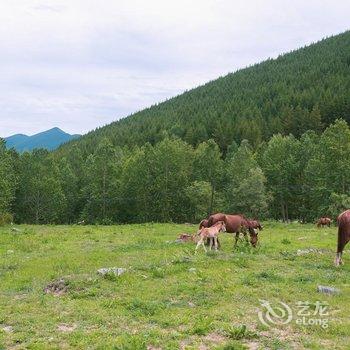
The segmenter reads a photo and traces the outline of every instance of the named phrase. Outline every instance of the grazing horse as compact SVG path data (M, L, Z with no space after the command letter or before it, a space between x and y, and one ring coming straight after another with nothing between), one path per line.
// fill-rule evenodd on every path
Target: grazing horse
M330 227L331 225L332 220L330 218L326 217L321 217L317 222L317 227L319 227L317 228L326 226Z
M259 231L263 230L263 227L258 220L248 220L250 225L253 229L258 229Z
M337 252L335 260L335 265L338 266L343 263L342 258L342 254L345 246L350 240L350 210L346 210L338 216L337 220L338 226L338 237Z
M216 251L218 247L218 241L217 243L218 238L218 234L221 232L226 232L226 226L224 222L223 221L219 221L210 227L204 227L200 230L198 234L200 238L195 249L196 252L201 244L206 253L206 251L207 251L205 247L204 240L208 239L209 237L210 241L209 250L211 250L213 245L212 241L214 241L214 247Z
M258 232L251 226L249 222L244 216L240 214L236 215L227 215L222 213L218 213L210 216L207 223L211 226L219 221L224 221L226 225L226 232L231 233L236 233L234 247L236 247L239 237L240 233L243 233L244 237L248 242L247 235L247 230L249 231L250 237L250 242L253 247L256 247L258 240Z

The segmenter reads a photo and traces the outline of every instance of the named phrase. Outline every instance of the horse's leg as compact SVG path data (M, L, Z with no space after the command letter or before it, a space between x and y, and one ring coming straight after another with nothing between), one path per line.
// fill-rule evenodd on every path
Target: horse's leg
M205 246L204 240L202 240L202 245L205 252L207 252L207 250Z
M215 251L219 250L218 249L218 238L216 235L214 238L214 243Z
M245 240L248 245L249 243L249 239L246 231L244 231L244 234L243 232Z
M341 264L343 264L342 257L342 252L337 252L336 255L335 262L334 260L335 266L343 265Z
M346 232L339 226L338 229L338 237L337 254L334 262L336 266L338 266L343 263L342 257L344 248L348 243L350 240L350 233Z
M241 233L237 232L236 233L235 238L234 249L237 245L238 240L239 238L239 234Z
M210 240L209 249L211 252L213 244L213 239L214 238L210 237Z
M342 257L343 252L345 245L349 242L350 238L350 237L346 236L345 235L338 232L338 241L337 252L335 260L335 265L338 266L342 264L343 264Z
M203 240L201 237L200 239L197 243L195 250L195 253L197 253L197 251L200 245L202 244Z

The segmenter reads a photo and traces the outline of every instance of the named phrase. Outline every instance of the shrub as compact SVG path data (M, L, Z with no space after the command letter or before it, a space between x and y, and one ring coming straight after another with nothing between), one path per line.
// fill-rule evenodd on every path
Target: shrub
M10 224L13 220L13 215L9 213L0 213L0 226L2 226Z

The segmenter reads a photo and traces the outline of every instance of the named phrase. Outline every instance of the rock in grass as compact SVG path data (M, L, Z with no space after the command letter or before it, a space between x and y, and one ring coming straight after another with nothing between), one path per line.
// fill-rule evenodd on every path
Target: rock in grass
M98 270L97 271L98 274L102 276L111 275L119 276L126 272L126 269L124 268L118 268L115 267L111 268L102 268Z
M11 231L14 232L19 233L17 232L21 232L21 230L15 227L11 227Z
M311 248L307 249L304 250L300 249L297 250L297 254L298 256L303 255L314 253L322 254L328 250L323 249Z
M13 331L13 327L11 326L4 326L1 328L4 332L8 333L12 333Z
M69 282L62 278L49 283L44 289L44 292L47 294L52 294L55 296L60 296L64 294L68 291L68 286Z
M340 292L340 290L336 288L332 287L319 285L317 288L317 290L318 292L326 294L331 295L339 294Z

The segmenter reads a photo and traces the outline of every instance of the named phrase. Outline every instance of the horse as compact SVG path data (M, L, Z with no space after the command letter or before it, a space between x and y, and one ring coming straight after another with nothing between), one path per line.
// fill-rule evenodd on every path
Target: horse
M248 242L247 233L248 229L250 236L250 242L253 247L257 247L258 237L258 231L251 226L249 222L245 217L245 216L241 214L233 215L232 214L228 215L222 213L218 213L210 216L207 223L211 226L217 222L221 221L225 222L226 226L226 232L231 233L236 233L234 248L236 247L239 237L240 233L243 233L244 237Z
M205 228L209 227L208 223L208 219L203 219L199 224L199 230L201 230L204 226Z
M249 220L251 219L248 220L250 225L253 229L258 229L259 231L263 230L263 227L258 220Z
M210 227L204 227L200 230L198 234L200 238L195 249L196 252L201 244L206 253L208 251L207 250L204 243L204 240L209 238L210 240L209 250L213 249L212 248L212 239L214 242L214 247L216 251L218 248L218 244L217 240L218 238L218 234L221 232L226 232L226 226L224 222L223 221L219 221Z
M337 251L335 261L335 265L338 266L343 263L342 258L342 254L345 246L350 240L350 210L346 210L338 216L337 220L338 228L338 234Z
M319 227L317 228L326 226L330 227L331 225L332 220L330 218L326 217L321 217L317 222L317 227Z
M203 219L199 224L199 230L203 229L201 228L206 228L210 227L208 221L208 219ZM210 246L212 239L213 238L207 238L206 242L205 243L206 246ZM217 238L218 249L222 248L221 247L221 244L219 240L219 238Z

